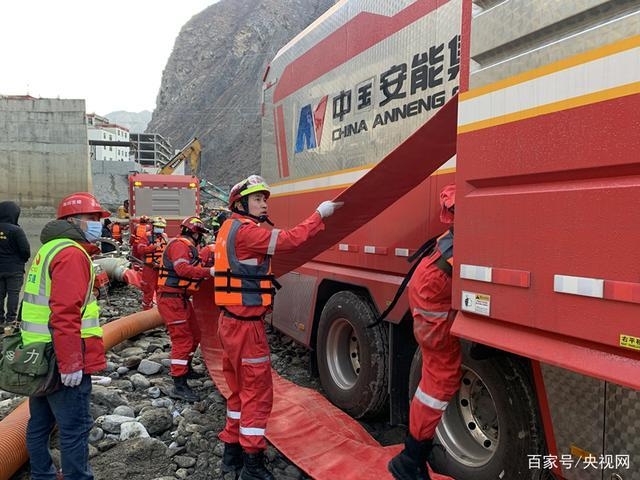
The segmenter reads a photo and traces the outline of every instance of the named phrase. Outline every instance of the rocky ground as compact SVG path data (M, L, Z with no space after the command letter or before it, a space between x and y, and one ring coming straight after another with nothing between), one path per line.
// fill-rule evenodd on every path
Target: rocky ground
M95 423L90 435L90 457L96 480L122 478L130 480L221 479L229 480L233 475L222 476L220 470L223 445L216 436L224 425L226 410L225 400L207 375L201 380L190 380L189 384L203 399L192 405L168 396L172 383L168 373L170 345L169 337L163 329L156 329L121 343L107 353L108 367L103 374L108 385L93 384L92 413ZM278 332L270 331L269 336L272 353L272 366L284 377L300 385L320 390L318 380L309 374L309 352ZM139 311L140 292L132 287L122 286L111 290L108 302L101 301L103 318L107 321ZM270 446L266 454L276 480L296 480L310 478ZM397 443L404 437L403 428L392 428L382 418L363 424L382 444ZM23 398L0 391L0 419L7 415ZM26 466L13 476L12 480L29 479L29 470ZM204 365L196 355L194 366L197 371L206 373ZM53 436L52 445L54 460L58 461L57 439Z

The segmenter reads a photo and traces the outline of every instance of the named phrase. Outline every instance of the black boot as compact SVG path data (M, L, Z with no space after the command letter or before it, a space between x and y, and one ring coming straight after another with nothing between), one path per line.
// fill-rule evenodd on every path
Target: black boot
M264 451L253 454L243 452L244 465L241 471L240 480L274 480L274 477L270 471L264 466Z
M174 381L174 388L171 396L184 400L188 402L194 402L199 401L199 396L188 386L187 381L187 375L177 377L173 377Z
M427 468L427 459L432 447L432 440L418 441L409 434L405 441L405 447L399 454L392 458L388 465L388 469L396 480L431 480Z
M243 466L243 462L242 449L239 443L229 443L225 442L221 468L222 473L225 474L235 471L237 475Z

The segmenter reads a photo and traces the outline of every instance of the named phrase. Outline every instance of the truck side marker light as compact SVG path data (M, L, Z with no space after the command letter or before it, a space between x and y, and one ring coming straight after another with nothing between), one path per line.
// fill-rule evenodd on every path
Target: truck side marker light
M640 283L598 279L583 277L574 277L568 276L554 275L554 291L561 293L566 293L604 299L609 300L640 304ZM566 288L568 284L573 288Z
M481 266L466 264L460 264L460 279L472 280L490 283L506 285L524 288L529 288L531 275L529 271Z
M409 249L403 248L396 248L395 251L395 256L404 257L409 257L410 253Z
M364 248L364 253L368 254L387 255L387 248L367 245L365 245Z
M343 243L339 244L338 248L340 251L349 252L358 252L358 247L357 245L349 244L341 244Z

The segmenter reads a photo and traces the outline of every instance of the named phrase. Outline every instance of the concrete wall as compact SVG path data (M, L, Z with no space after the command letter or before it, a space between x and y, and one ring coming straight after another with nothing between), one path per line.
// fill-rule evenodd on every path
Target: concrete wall
M132 161L123 162L109 161L99 161L95 160L91 162L94 192L94 194L103 207L111 211L114 217L118 206L122 204L123 200L128 199L128 176L131 172L140 171L140 165Z
M87 132L85 121L85 100L36 99L26 98L0 98L0 191L3 199L11 199L18 202L26 214L49 216L53 213L60 199L73 191L92 191L89 163Z

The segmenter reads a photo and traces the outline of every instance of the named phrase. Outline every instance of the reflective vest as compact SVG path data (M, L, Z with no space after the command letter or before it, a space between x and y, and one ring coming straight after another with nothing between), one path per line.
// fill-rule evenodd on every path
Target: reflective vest
M158 285L164 285L176 288L184 288L185 291L192 292L198 290L201 279L192 279L184 277L180 277L174 269L174 263L168 258L167 253L169 245L175 241L182 241L189 247L191 260L190 258L189 265L197 265L200 261L197 250L190 240L183 237L175 237L166 246L162 255L158 277Z
M122 237L121 226L117 223L114 222L112 226L112 235L113 239L119 242L123 241L122 240Z
M438 238L436 252L440 254L433 262L434 264L449 276L452 276L453 266L453 232L450 228Z
M257 258L239 260L236 253L235 243L238 230L244 223L253 223L248 219L231 219L224 222L217 235L215 246L215 260L214 295L216 305L223 306L268 306L272 305L275 292L274 283L275 279L271 272L271 256L267 254L263 263L259 265Z
M152 234L148 236L148 244L151 245L155 243L157 244L157 248L153 252L145 254L144 261L145 265L152 266L158 268L160 265L163 254L168 242L165 234L157 235L159 234Z
M82 338L93 337L103 337L103 332L99 322L99 306L93 293L94 277L94 270L92 260L79 243L69 239L54 239L44 244L38 252L32 264L25 284L22 311L21 335L24 345L39 342L53 342L49 325L51 313L50 305L51 279L49 267L55 255L63 249L68 247L77 248L84 253L90 265L91 273L86 296L83 302L80 333Z

